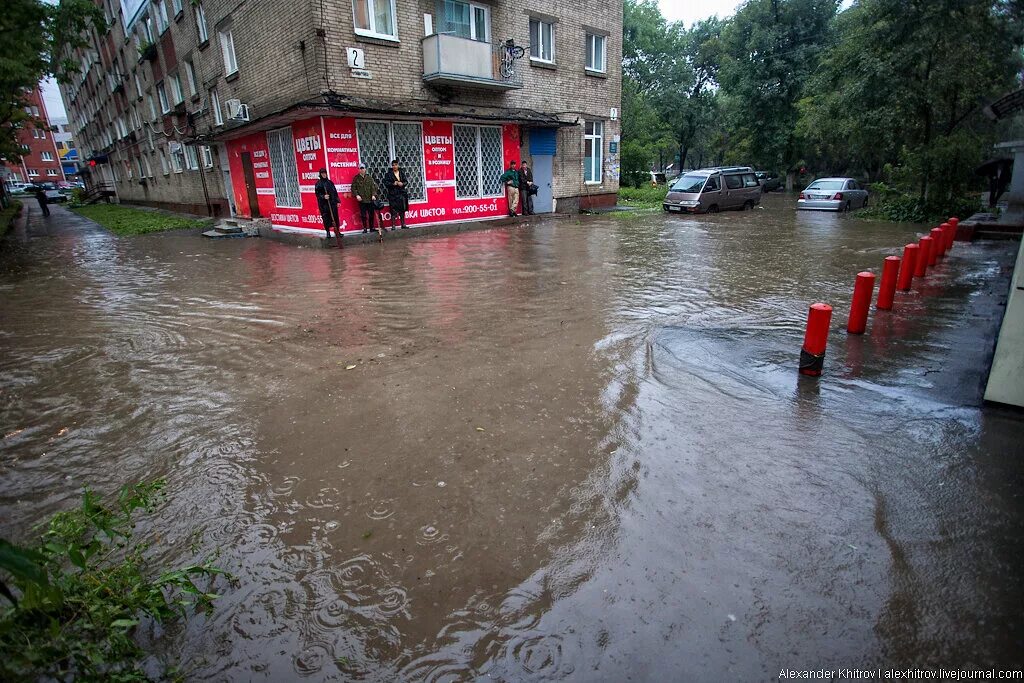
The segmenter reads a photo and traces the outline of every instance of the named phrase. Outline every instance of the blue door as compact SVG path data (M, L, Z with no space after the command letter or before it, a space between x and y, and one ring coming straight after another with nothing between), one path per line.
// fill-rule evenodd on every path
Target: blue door
M556 150L556 128L532 128L530 132L530 149L535 183L538 187L538 191L534 198L533 207L535 213L550 213L554 210L552 180L553 182L553 161Z

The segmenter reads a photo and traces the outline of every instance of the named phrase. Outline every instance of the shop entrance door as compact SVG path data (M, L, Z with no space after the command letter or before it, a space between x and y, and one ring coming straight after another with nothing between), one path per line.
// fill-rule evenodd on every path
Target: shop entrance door
M241 154L241 161L249 206L250 218L260 218L260 214L253 167L251 159L251 155L248 151Z
M533 208L535 213L550 213L554 211L553 190L553 160L556 153L556 128L532 128L529 132L529 142L530 154L533 168L534 182L538 187L538 191L533 200Z

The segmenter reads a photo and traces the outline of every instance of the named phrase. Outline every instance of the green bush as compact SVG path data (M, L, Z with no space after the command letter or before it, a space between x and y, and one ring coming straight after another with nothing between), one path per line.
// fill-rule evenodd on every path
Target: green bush
M941 200L922 200L919 196L901 191L882 182L870 184L870 189L873 205L859 212L859 216L867 218L875 218L897 222L931 223L940 222L951 216L957 216L964 219L981 209L980 199L976 196L956 196Z
M147 545L132 540L132 514L139 509L151 510L159 497L163 481L123 487L113 506L103 506L96 495L86 488L80 508L55 515L32 548L19 547L0 538L0 604L7 603L0 611L0 680L149 681L141 665L147 654L133 640L133 632L143 618L166 624L185 617L192 609L208 610L217 596L195 582L210 583L217 575L227 575L208 560L173 570L155 571L146 558Z
M638 188L628 187L620 187L618 198L619 204L627 206L652 208L657 207L661 207L664 199L668 192L668 185L651 186L650 184Z
M19 214L23 204L18 200L12 200L10 204L6 209L0 210L0 237L3 237L13 224L14 220Z
M136 208L123 205L105 203L85 206L70 206L73 211L102 225L118 235L136 235L169 230L205 228L213 222L209 219L193 219L183 216Z

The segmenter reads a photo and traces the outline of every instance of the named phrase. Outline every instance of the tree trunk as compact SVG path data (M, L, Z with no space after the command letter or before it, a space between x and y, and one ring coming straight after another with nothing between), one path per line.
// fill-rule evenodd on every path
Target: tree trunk
M786 175L786 191L791 193L794 189L796 176L796 172L791 170L787 170Z
M680 163L679 172L682 173L685 166L686 159L688 155L689 150L688 145L682 145L680 152Z

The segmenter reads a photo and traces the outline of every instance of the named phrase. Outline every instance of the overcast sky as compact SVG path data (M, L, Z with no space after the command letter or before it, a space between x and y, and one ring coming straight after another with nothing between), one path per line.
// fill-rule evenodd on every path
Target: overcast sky
M683 20L688 28L694 21L716 15L721 18L729 17L734 13L737 6L741 4L743 0L657 0L662 13L669 21Z

